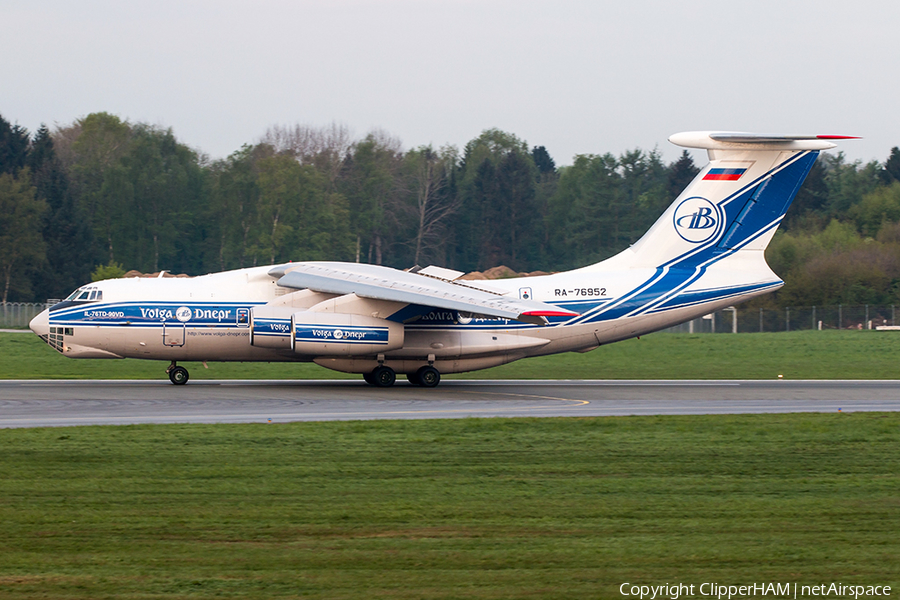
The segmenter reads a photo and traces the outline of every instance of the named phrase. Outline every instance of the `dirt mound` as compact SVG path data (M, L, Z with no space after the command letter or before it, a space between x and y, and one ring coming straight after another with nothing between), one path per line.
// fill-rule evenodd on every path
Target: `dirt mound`
M504 279L518 277L530 277L548 275L549 273L543 271L523 272L516 272L504 265L500 265L486 270L483 272L476 271L468 273L460 278L464 280L485 280Z
M159 272L151 273L142 273L137 270L132 270L127 272L124 276L126 278L138 277L147 278L159 278ZM190 276L186 274L181 274L175 275L165 271L163 274L163 278L189 278Z

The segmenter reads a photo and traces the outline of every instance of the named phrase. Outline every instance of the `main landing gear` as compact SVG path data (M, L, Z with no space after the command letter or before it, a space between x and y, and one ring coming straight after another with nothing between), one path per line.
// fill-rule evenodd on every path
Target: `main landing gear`
M429 365L421 367L415 374L408 374L407 378L411 383L425 387L436 387L440 381L440 372L434 367Z
M394 370L383 365L376 368L370 373L363 375L366 382L377 387L390 387L396 382L396 374Z
M428 365L422 367L414 373L407 374L408 381L414 385L425 387L436 387L440 381L440 373L434 366ZM377 387L390 387L396 382L396 374L394 370L383 365L378 367L371 372L363 375L366 382Z
M183 367L177 366L176 361L173 360L166 371L169 376L171 382L176 385L183 385L187 383L189 379L189 374L187 369Z

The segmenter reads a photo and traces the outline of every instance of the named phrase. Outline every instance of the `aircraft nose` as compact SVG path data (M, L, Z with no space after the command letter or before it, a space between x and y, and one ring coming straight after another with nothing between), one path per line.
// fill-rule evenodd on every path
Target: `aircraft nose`
M36 334L46 340L49 334L50 327L49 326L49 309L45 309L31 320L28 327Z

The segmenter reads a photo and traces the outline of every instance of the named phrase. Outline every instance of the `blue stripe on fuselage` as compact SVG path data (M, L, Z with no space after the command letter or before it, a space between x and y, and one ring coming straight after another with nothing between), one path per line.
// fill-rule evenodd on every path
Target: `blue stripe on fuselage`
M247 327L247 323L238 323L238 309L243 308L249 310L258 303L220 302L216 303L174 302L157 303L153 302L115 302L111 303L96 303L63 309L49 314L50 325L109 325L156 326L162 323L183 323L188 326L206 326ZM190 310L189 317L184 310ZM182 317L178 317L180 308Z

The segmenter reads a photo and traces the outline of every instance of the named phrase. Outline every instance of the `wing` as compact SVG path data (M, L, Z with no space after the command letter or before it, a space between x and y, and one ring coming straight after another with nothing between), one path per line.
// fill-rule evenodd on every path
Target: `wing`
M361 297L481 314L492 317L512 319L534 324L545 325L549 316L577 316L577 314L549 304L516 298L470 287L458 281L450 281L376 265L333 262L307 262L282 265L269 270L269 275L278 278L278 286L342 295L353 293Z

